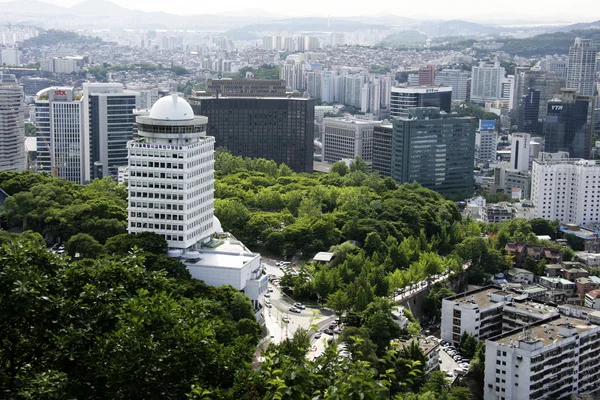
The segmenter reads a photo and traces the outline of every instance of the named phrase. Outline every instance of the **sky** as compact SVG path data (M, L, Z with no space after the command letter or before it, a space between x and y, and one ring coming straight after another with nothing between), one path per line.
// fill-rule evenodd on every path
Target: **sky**
M177 14L208 14L232 12L237 14L246 9L262 9L268 12L285 16L347 16L391 14L410 17L476 20L482 22L501 19L509 21L513 19L550 22L589 22L600 20L600 3L596 0L572 0L567 2L563 0L505 0L498 2L475 0L429 0L424 2L412 1L372 0L368 1L362 0L327 1L317 0L288 1L274 0L238 0L216 1L180 0L118 0L118 4L124 7L149 11L161 11ZM56 5L71 6L81 0L42 0ZM492 8L497 6L498 10L493 12Z

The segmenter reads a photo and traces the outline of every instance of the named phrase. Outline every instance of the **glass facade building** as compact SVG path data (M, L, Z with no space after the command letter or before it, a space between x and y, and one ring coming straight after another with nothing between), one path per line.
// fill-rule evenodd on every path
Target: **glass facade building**
M284 163L297 172L313 172L314 109L315 103L314 99L277 97L271 98L203 97L193 97L189 99L195 115L208 116L207 135L215 137L215 146L225 148L232 154L238 156L269 159L279 163Z
M539 120L540 91L533 88L528 88L527 92L523 96L519 105L518 114L518 128L519 132L524 132L534 134L541 134L541 124Z
M410 108L419 107L435 107L447 113L451 113L452 93L452 87L425 86L423 87L398 87L392 88L390 102L390 112L392 117L399 117Z
M378 171L382 177L392 176L391 154L393 130L393 124L384 124L375 126L373 134L373 152L372 171Z
M471 119L467 117L453 117L442 114L438 108L429 107L409 109L407 117L398 118L393 121L393 133L391 151L391 175L399 183L417 182L427 188L445 195L468 195L472 194L474 187L473 171L474 167L475 143L475 127Z
M576 89L563 89L561 99L554 99L548 103L547 115L544 123L545 143L545 152L554 153L561 151L565 151L569 153L570 158L589 158L591 147L591 138L592 102L589 97L582 96L578 96Z

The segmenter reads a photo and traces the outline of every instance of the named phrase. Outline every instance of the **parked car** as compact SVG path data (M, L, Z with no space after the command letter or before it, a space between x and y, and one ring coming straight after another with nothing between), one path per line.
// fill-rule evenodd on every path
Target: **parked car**
M282 319L283 322L285 323L289 323L289 317L287 316L283 316Z
M281 262L277 262L275 265L279 267L280 266L282 265Z
M316 332L314 336L315 339L317 339L321 338L322 334L321 332Z
M341 330L339 326L335 328L334 328L333 332L336 334L340 334L342 330Z
M269 286L267 290L269 293L272 292L273 292L273 288Z
M301 310L295 307L292 307L288 310L291 312L297 313L301 313Z
M270 303L265 303L265 306L268 308L272 308L272 304Z
M329 329L325 329L324 332L325 334L329 335L333 335L333 330L328 328Z
M299 303L294 303L294 307L299 308L297 309L303 310L307 308L303 305L304 304Z
M269 294L268 292L264 294L264 297L269 298L270 298L270 292Z

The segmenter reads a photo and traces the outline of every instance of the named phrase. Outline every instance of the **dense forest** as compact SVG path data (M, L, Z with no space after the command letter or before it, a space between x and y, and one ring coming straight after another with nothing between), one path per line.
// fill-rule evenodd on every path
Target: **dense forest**
M281 286L296 298L316 299L344 318L347 326L341 339L350 345L351 358L338 357L334 344L316 361L306 360L310 334L302 330L279 345L263 347L261 368L252 369L253 354L262 335L247 297L229 287L213 288L191 278L183 263L166 256L166 241L154 233L126 234L127 189L106 178L82 186L42 174L0 172L0 187L10 195L0 210L0 218L11 231L0 231L0 319L0 389L6 398L175 399L471 399L470 390L462 386L450 388L442 373L423 374L424 357L417 345L399 349L393 340L420 332L419 322L407 311L408 327L402 330L393 318L393 303L387 298L395 289L426 280L441 273L462 274L465 264L470 283L485 283L492 274L508 269L512 262L502 251L509 240L537 242L536 234L556 236L556 224L541 220L514 220L491 226L462 218L456 204L416 184L397 185L393 180L369 173L365 163L358 158L348 167L343 163L335 163L330 174L298 174L269 160L235 157L222 150L216 151L216 213L224 227L257 251L284 257L302 256L300 274L283 276ZM439 319L442 298L454 294L441 284L434 284L426 298L425 313L429 319ZM482 345L465 338L464 349L474 355L473 374L482 374ZM325 265L308 261L316 251L333 250L334 262ZM60 256L46 250L48 245L61 240L68 253ZM543 265L527 259L524 267L538 271Z

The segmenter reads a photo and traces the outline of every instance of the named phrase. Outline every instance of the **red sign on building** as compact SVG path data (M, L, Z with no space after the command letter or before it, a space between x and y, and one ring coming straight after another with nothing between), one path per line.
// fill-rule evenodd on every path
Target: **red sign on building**
M55 90L54 93L55 96L66 96L66 91L64 90Z

